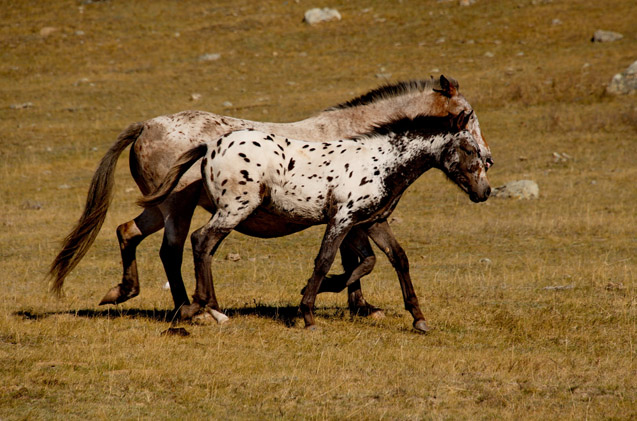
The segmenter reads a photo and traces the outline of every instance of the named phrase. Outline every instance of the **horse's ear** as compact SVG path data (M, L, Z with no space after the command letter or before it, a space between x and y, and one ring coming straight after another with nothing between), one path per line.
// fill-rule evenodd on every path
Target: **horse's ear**
M457 94L457 90L453 84L446 78L442 75L441 75L439 80L441 88L439 89L434 89L434 91L439 93L444 96L448 98L450 98Z
M473 110L470 112L461 111L457 116L451 116L451 125L453 130L459 132L466 129L468 123L473 113Z
M458 130L460 131L466 129L468 123L472 116L474 112L472 109L471 111L467 113L468 112L463 111L460 113L458 123Z

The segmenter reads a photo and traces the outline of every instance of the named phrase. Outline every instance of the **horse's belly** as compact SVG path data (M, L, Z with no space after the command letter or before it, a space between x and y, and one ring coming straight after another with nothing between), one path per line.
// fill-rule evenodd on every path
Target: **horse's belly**
M298 232L317 224L306 221L293 221L286 217L270 213L262 209L257 209L245 220L234 229L244 234L256 237L265 238L271 238L284 236Z

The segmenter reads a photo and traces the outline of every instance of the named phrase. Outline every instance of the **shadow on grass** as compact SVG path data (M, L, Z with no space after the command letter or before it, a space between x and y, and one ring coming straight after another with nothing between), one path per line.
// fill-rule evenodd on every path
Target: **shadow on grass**
M92 318L140 318L152 320L160 322L172 322L176 319L174 310L142 309L128 309L106 308L104 309L86 309L44 312L29 310L22 310L14 312L13 315L28 320L41 320L52 316L69 315L77 317ZM293 327L298 316L298 306L282 306L282 307L262 305L258 305L254 307L230 308L224 309L224 313L230 317L237 316L254 316L268 318L281 323L288 327Z

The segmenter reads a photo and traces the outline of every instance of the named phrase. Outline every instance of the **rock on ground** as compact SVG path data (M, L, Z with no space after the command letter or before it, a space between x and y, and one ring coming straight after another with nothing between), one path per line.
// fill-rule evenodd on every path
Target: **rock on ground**
M517 181L510 182L502 186L497 187L492 190L492 197L520 199L535 199L539 198L539 187L535 181L529 180L519 180Z
M601 30L596 30L590 42L610 42L619 40L623 38L622 34L616 32Z
M339 12L335 9L325 8L314 8L306 11L304 17L304 22L313 25L318 23L330 21L335 20L341 20L341 16Z
M634 61L623 73L619 73L614 76L607 88L607 92L611 94L634 94L637 90L637 61Z

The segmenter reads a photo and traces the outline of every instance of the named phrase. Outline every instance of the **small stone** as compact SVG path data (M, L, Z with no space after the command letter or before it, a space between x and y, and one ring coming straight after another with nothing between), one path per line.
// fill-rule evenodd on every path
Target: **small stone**
M57 189L63 190L70 189L71 187L70 185L66 184L61 184L63 185L58 185Z
M557 25L561 25L563 23L560 19L556 18L552 20L552 25L557 26Z
M392 74L393 73L378 73L374 76L379 79L384 79L389 80L391 78Z
M201 62L209 62L218 60L221 58L221 54L215 53L206 53L208 54L204 54L198 57L198 60Z
M492 194L493 197L503 198L524 199L535 199L539 198L539 188L536 182L531 180L518 180L506 184L493 189Z
M41 36L45 38L48 37L58 30L56 27L42 27L39 33L40 35Z
M232 262L241 260L241 258L240 254L236 253L228 253L225 260L234 261Z
M14 104L10 105L10 109L24 109L33 107L35 105L31 102L26 102L24 103L18 104Z
M606 90L607 93L612 94L634 94L637 90L637 61L635 61L622 73L615 74L611 81Z
M199 101L202 97L203 96L199 93L192 93L190 99L191 101L196 102L194 101Z
M226 108L234 106L233 105L233 103L229 101L224 101L222 104L222 106L226 107Z
M605 289L609 291L616 290L625 290L626 288L622 282L610 282L606 285Z
M336 20L341 21L341 15L336 9L324 8L314 8L306 11L304 15L304 22L313 25L324 22Z
M563 153L553 152L552 157L553 155L553 162L556 163L560 163L567 162L573 160L572 156L566 153Z
M607 42L611 42L619 40L623 38L623 35L617 32L601 30L596 30L590 42L600 42L598 43Z
M393 225L397 225L403 223L403 218L397 216L393 216L389 219L389 223Z
M491 265L492 263L491 259L487 258L482 258L478 261L481 263L487 265Z
M489 51L485 52L484 56L489 58L493 58L494 57L494 53Z
M43 206L41 202L37 201L26 200L21 204L22 209L33 210L40 210L44 207Z
M475 0L459 0L459 5L462 6L469 6L475 3L477 1Z
M544 287L543 290L568 290L573 289L576 287L572 284L568 284L570 285L566 285L548 286Z

